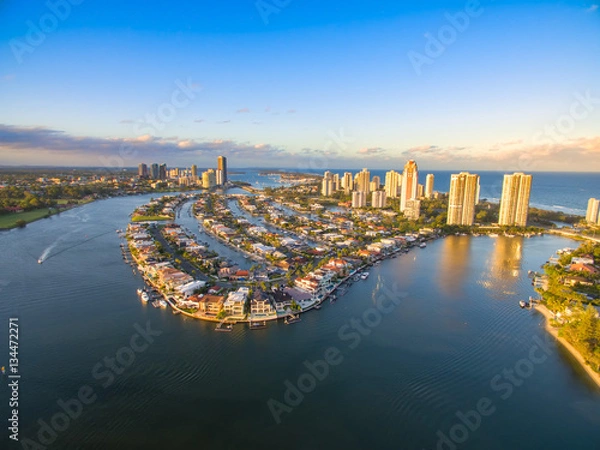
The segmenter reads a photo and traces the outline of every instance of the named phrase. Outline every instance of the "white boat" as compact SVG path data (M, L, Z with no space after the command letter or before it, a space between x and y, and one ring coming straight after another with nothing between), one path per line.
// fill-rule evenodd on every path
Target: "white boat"
M43 259L41 258L39 258L37 262L39 263L37 264L42 264L43 263Z
M369 276L370 274L369 272L365 272L361 274L360 277L362 280L366 280Z
M168 305L168 303L163 299L162 298L159 302L160 307L162 308L166 308Z
M147 292L143 291L141 294L141 298L143 302L148 302L149 300L149 294L148 296Z
M499 234L494 233L490 233L489 236L490 237L494 238L499 236L497 235Z
M424 243L422 243L418 246L421 248L425 248L426 247L426 243L422 242Z

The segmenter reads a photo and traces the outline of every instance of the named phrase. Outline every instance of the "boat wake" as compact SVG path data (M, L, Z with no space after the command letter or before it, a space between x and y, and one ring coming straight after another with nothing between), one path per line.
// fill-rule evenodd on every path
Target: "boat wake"
M41 264L49 259L57 256L67 251L91 241L107 234L112 233L112 230L107 232L88 238L53 253L51 253L52 251L61 240L70 233L65 234L59 238L44 251L38 260L38 263Z
M50 253L57 245L61 239L62 238L58 238L56 241L46 248L38 259L38 263L41 264L46 261L46 260L50 254Z

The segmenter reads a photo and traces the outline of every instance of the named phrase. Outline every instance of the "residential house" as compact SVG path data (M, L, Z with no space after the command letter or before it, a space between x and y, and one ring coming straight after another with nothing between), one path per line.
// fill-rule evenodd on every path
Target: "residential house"
M199 303L198 312L208 316L217 316L222 309L225 301L225 296L209 295L205 295L199 299Z

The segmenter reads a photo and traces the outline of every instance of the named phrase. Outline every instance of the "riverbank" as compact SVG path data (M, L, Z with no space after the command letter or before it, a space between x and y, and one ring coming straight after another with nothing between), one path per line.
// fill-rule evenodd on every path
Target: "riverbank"
M535 304L534 309L545 317L546 321L545 326L546 331L549 333L563 345L579 363L589 376L596 384L600 389L600 375L591 368L577 349L565 339L559 336L558 329L552 326L550 321L554 318L553 314L544 304Z
M68 211L93 202L96 200L92 199L93 200L86 200L72 206L64 208L59 208L53 207L34 209L36 210L0 215L0 231L6 231L20 227L24 227L28 224L43 219Z

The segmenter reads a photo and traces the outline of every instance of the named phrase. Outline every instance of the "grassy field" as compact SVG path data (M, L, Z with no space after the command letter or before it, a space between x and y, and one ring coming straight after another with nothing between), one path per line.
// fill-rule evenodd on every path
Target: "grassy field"
M159 221L172 220L172 217L166 216L135 216L133 217L132 218L132 222L155 221Z
M48 215L48 208L42 208L34 210L20 213L15 213L0 215L0 229L8 229L16 227L16 222L19 220L23 220L28 223L29 223L42 218Z

